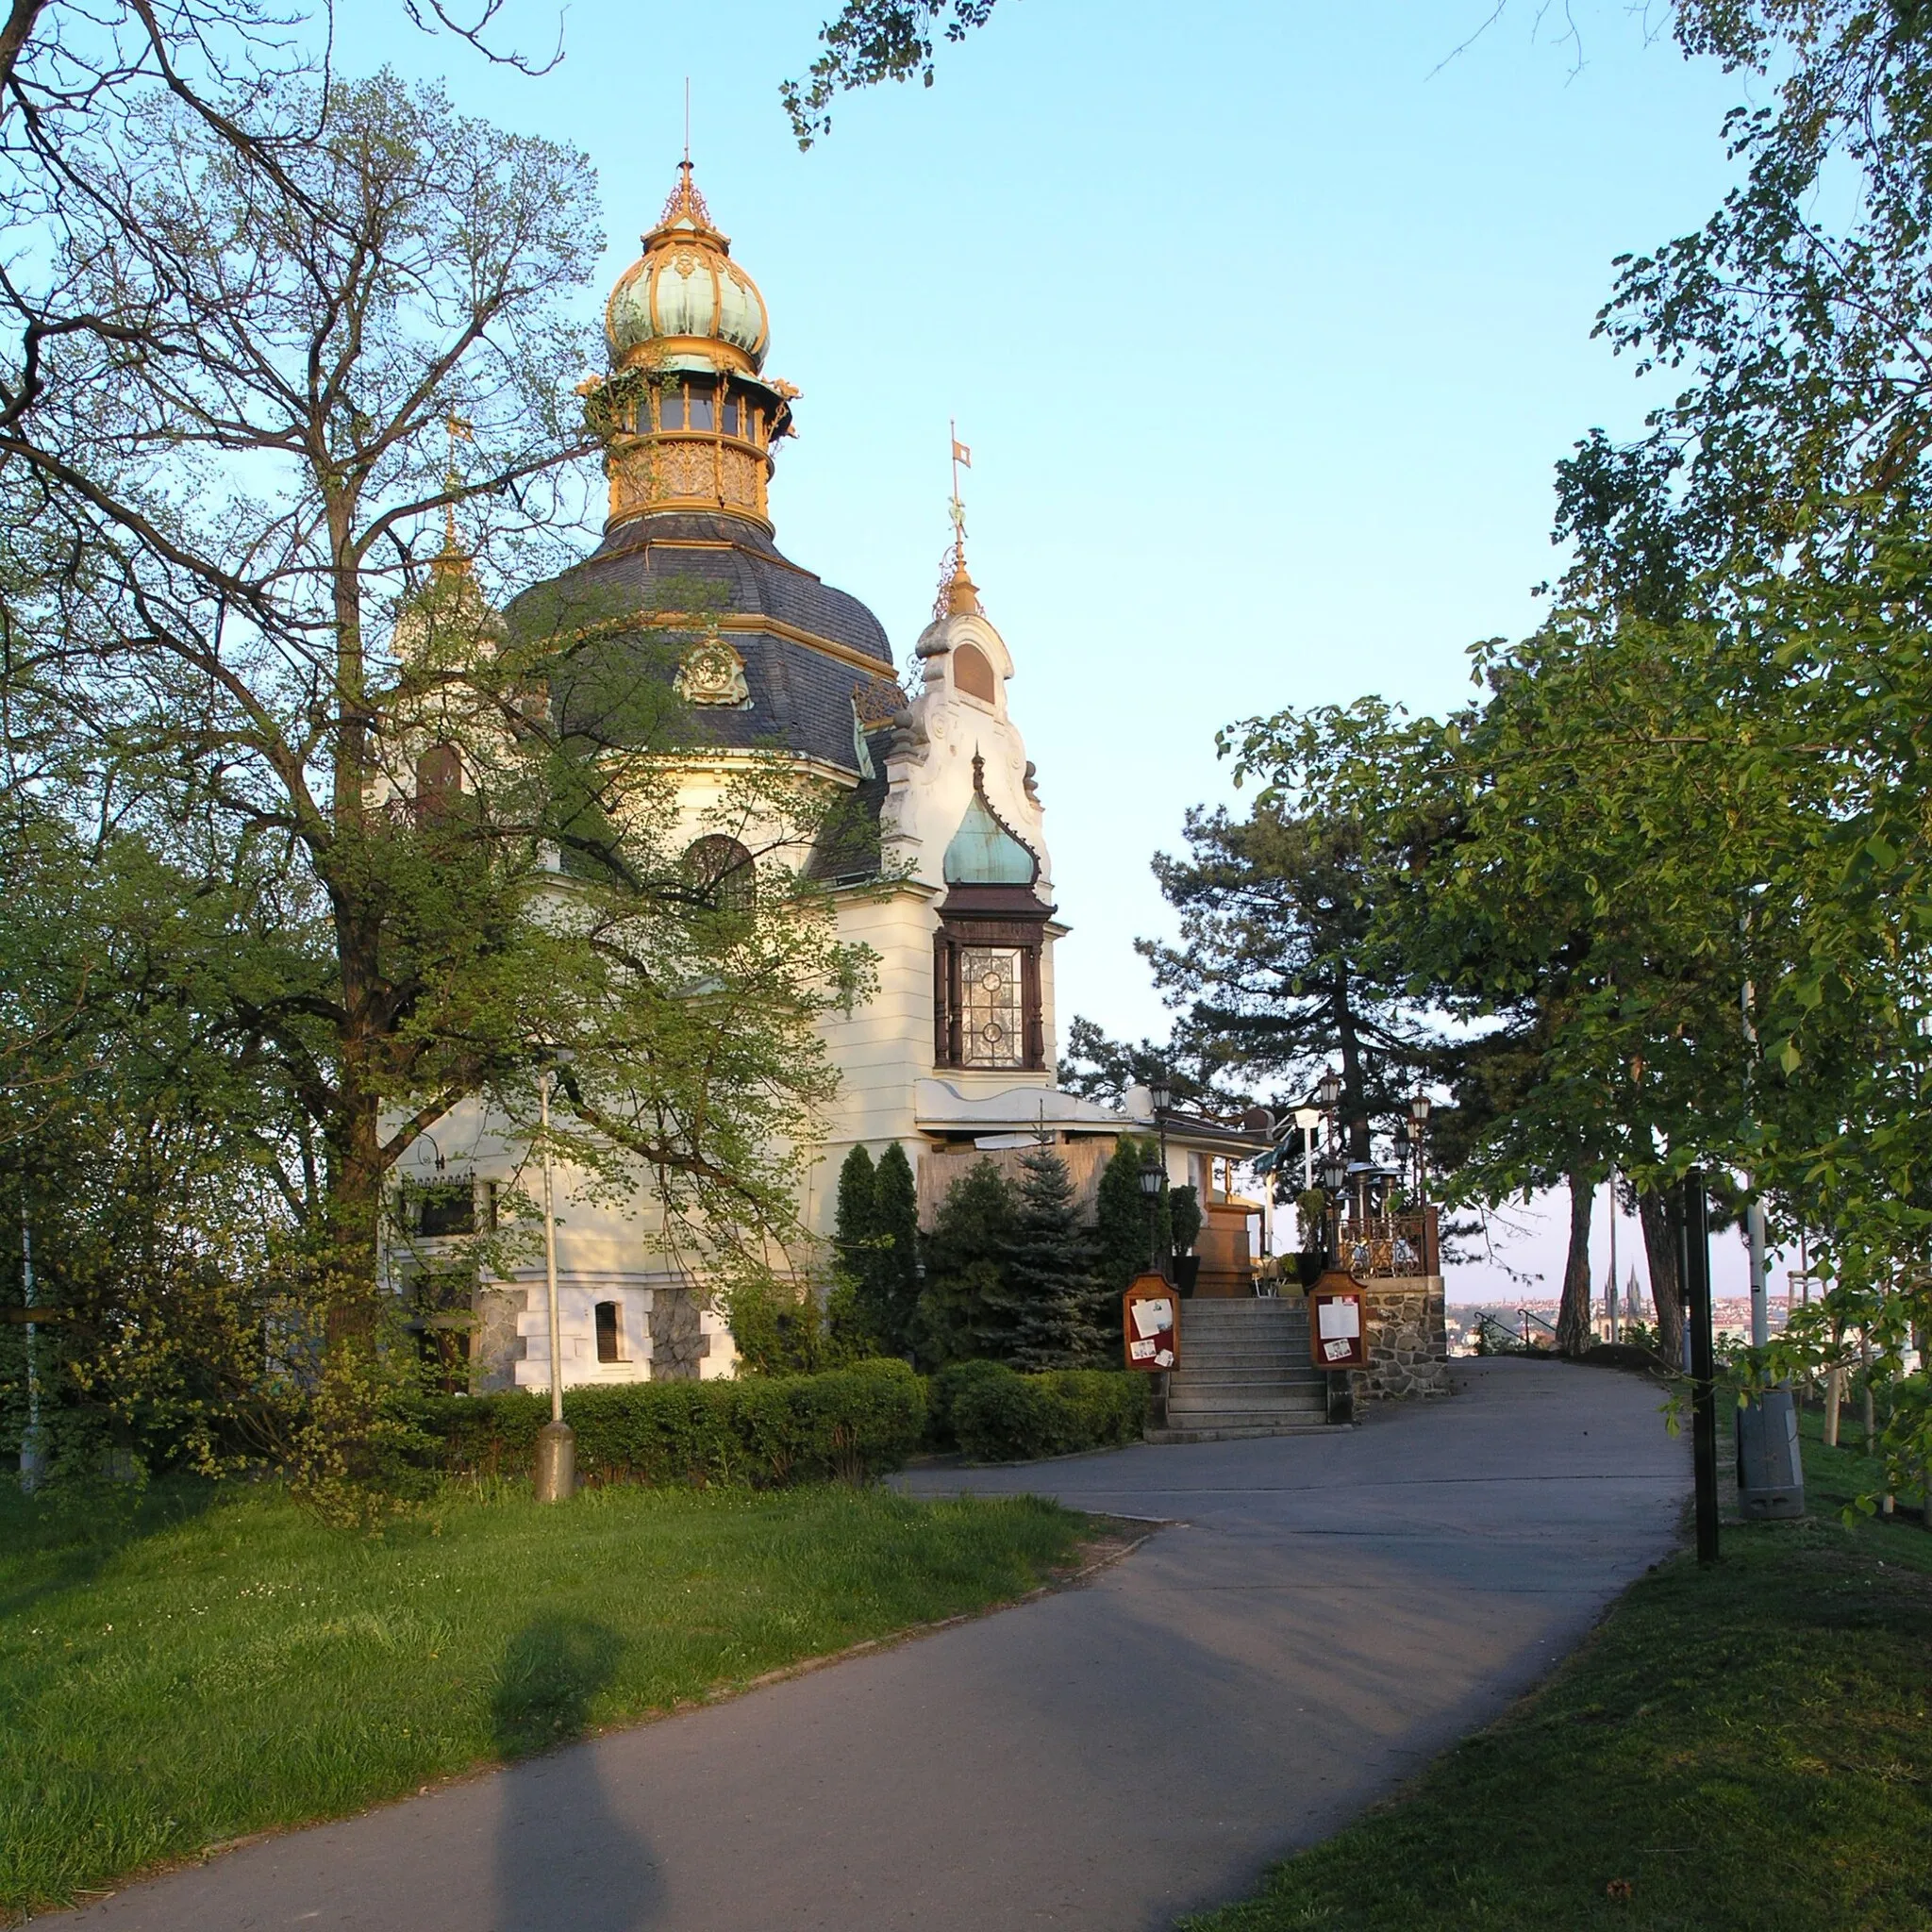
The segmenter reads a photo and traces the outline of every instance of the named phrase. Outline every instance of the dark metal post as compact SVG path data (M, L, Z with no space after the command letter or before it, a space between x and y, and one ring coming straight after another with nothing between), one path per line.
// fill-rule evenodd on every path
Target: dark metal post
M1719 1554L1716 1420L1707 1207L1702 1171L1692 1168L1679 1185L1676 1215L1681 1280L1686 1308L1692 1396L1692 1435L1697 1554L1700 1563L1715 1562Z

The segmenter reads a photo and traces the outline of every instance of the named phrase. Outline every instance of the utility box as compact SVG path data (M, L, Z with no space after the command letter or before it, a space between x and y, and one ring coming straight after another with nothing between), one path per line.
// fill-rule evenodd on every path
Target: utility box
M1128 1369L1145 1372L1165 1372L1176 1366L1179 1355L1178 1294L1174 1287L1158 1273L1147 1273L1136 1278L1123 1297L1125 1362Z
M1790 1389L1775 1388L1762 1391L1736 1411L1736 1457L1740 1513L1753 1520L1798 1518L1806 1512L1795 1407Z

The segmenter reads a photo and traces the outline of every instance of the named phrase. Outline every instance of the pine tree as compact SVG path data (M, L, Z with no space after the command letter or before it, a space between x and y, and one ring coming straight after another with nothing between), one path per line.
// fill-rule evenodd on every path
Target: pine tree
M1006 1283L1014 1308L1014 1332L1008 1358L1016 1369L1036 1371L1069 1368L1092 1362L1102 1353L1103 1334L1093 1316L1096 1289L1092 1239L1076 1219L1072 1180L1064 1160L1044 1145L1024 1155L1012 1230L1006 1257Z
M919 1244L917 1191L911 1165L900 1143L890 1144L878 1160L874 1181L874 1267L868 1276L869 1303L882 1345L895 1354L910 1348L920 1289L918 1274Z
M982 1158L948 1190L927 1245L927 1272L914 1324L914 1348L923 1367L937 1368L952 1361L987 1357L1005 1360L1010 1349L1014 1324L1004 1267L1016 1212L1012 1191L992 1160Z

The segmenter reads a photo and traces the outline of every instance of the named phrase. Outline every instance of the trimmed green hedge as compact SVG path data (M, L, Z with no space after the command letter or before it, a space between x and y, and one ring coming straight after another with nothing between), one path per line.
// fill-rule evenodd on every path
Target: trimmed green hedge
M1022 1460L1134 1442L1141 1439L1146 1420L1147 1388L1144 1375L1115 1371L1076 1370L1024 1374L995 1364L980 1363L970 1375L962 1374L947 1392L951 1430L961 1450L972 1459L985 1461Z
M570 1390L563 1396L564 1418L575 1431L576 1467L580 1481L769 1487L832 1478L859 1480L901 1465L920 1444L925 1424L925 1395L921 1379L902 1361L884 1359L817 1374L704 1381L656 1382ZM419 1419L424 1431L441 1446L436 1459L452 1474L520 1474L532 1466L537 1432L548 1419L548 1395L521 1391L484 1396L435 1398L425 1404Z

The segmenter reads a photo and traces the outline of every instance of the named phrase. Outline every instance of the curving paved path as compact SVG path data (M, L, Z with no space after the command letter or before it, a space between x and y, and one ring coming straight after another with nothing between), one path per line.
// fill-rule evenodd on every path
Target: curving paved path
M1248 1888L1267 1861L1330 1831L1527 1687L1587 1630L1612 1594L1673 1545L1689 1480L1688 1447L1665 1435L1650 1386L1611 1372L1509 1360L1464 1363L1457 1400L1381 1412L1364 1428L1322 1436L1151 1448L1004 1470L915 1473L903 1485L914 1492L1036 1491L1080 1507L1175 1522L1088 1587L342 1823L267 1840L62 1918L92 1932L207 1932L293 1926L393 1932L997 1932L1020 1927L1147 1932Z

